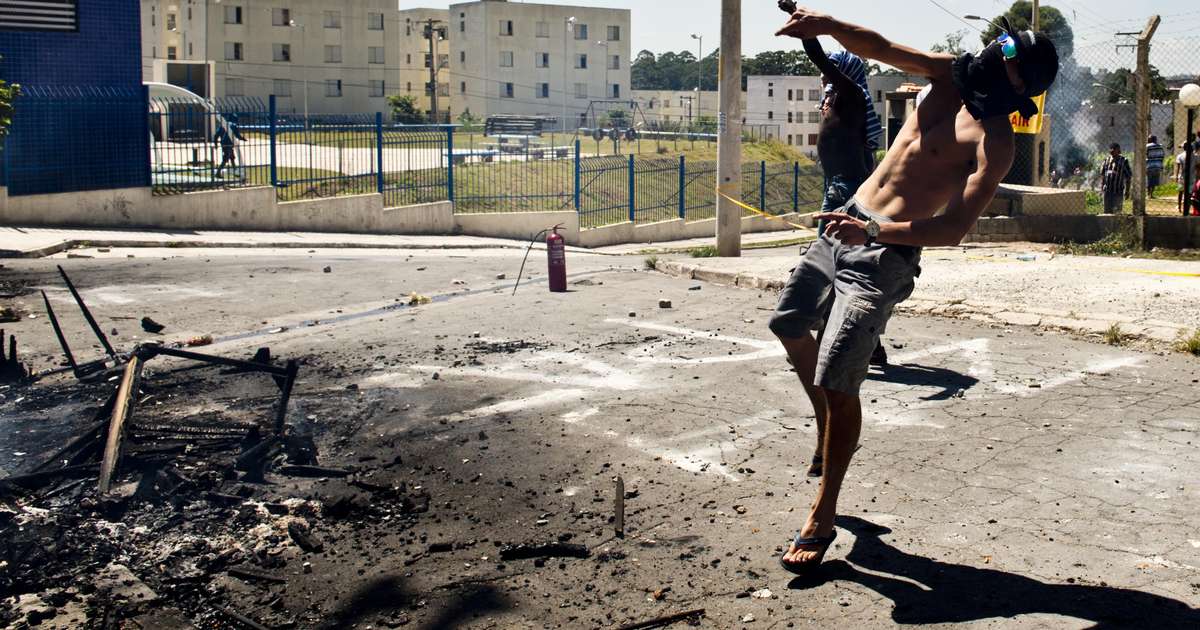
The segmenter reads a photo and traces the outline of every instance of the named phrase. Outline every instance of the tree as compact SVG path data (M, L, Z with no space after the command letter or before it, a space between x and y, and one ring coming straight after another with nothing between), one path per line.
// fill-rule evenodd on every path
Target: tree
M1102 73L1093 84L1091 94L1091 101L1096 102L1116 103L1121 102L1133 102L1136 92L1136 78L1133 72L1127 68L1119 68L1115 71ZM1170 101L1170 91L1166 79L1162 77L1157 68L1151 65L1150 72L1151 99L1155 101Z
M946 34L943 39L930 47L930 52L949 54L958 57L967 52L963 44L963 40L967 36L968 30L962 29Z
M473 131L478 129L481 121L479 117L475 115L467 108L458 116L458 123L462 126L464 131Z
M14 103L20 92L20 86L17 84L9 84L0 78L0 141L5 138L11 126L14 109Z
M402 124L421 124L426 122L425 116L418 110L415 97L408 95L401 95L396 94L388 96L387 101L392 110L394 119Z
M1073 56L1074 44L1073 30L1064 15L1057 8L1041 5L1039 12L1040 30L1053 41L1062 60ZM1027 0L1016 0L1003 16L998 16L992 20L998 23L1005 16L1016 30L1027 30L1031 29L1032 3ZM1000 29L990 23L987 28L981 35L981 41L985 46L990 44L1000 36Z
M868 63L868 76L908 76L908 73L893 67L889 66L886 68L881 67L878 63Z

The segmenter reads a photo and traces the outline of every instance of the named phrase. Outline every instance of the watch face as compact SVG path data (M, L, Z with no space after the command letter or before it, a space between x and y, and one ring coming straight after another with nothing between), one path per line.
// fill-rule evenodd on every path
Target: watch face
M868 222L866 228L866 232L870 238L875 238L879 235L880 229L880 225L876 221L872 220Z

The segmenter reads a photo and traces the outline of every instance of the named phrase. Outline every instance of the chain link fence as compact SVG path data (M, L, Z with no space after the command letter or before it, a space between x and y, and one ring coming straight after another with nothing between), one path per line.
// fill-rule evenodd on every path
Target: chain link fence
M1075 12L1071 42L1057 41L1062 64L1058 79L1047 95L1040 130L1037 121L1017 121L1017 153L1013 168L987 214L1002 215L1134 214L1135 209L1133 185L1135 172L1145 171L1148 183L1145 210L1148 215L1180 215L1177 157L1186 134L1177 102L1178 86L1195 80L1200 70L1200 36L1169 31L1151 41L1151 67L1147 77L1137 75L1137 38L1132 33L1143 29L1150 16L1106 24L1084 12ZM1139 81L1145 80L1151 95L1147 136L1138 137L1136 95Z

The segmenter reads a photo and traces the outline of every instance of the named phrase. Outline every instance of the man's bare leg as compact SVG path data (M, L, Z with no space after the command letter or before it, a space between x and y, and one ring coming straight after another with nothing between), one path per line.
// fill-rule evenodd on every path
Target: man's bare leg
M851 395L831 390L823 390L829 406L829 423L827 427L824 456L824 473L818 495L808 519L800 533L805 538L826 538L833 533L837 502L844 478L859 439L861 428L861 404L857 395ZM784 558L785 563L802 567L815 561L823 555L822 549L799 549L793 544Z
M827 398L823 389L814 385L816 365L818 354L818 344L809 333L800 338L791 338L779 337L814 409L814 415L817 428L817 442L811 464L807 474L812 477L820 477L823 471L825 435L829 419L829 407Z

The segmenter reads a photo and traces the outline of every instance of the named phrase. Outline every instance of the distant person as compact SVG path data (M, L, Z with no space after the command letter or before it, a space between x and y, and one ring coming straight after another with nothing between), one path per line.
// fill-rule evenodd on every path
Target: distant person
M1176 155L1175 160L1174 180L1177 185L1178 190L1177 195L1177 209L1183 210L1185 202L1185 188L1187 184L1184 176L1186 167L1188 143L1185 141L1179 145L1180 152ZM1193 166L1197 165L1197 154L1193 151Z
M1193 162L1192 188L1189 200L1190 212L1189 214L1193 216L1200 216L1200 162ZM1181 198L1182 196L1182 186L1181 188Z
M1146 146L1147 192L1147 196L1152 198L1154 195L1154 190L1161 185L1162 174L1166 153L1164 147L1159 143L1156 135L1151 135Z
M218 179L223 178L222 172L227 164L231 164L231 169L238 167L235 149L236 141L245 141L238 126L238 118L236 114L230 114L225 120L225 124L218 124L218 128L213 141L221 146L222 158L215 175Z
M1132 170L1128 160L1122 154L1120 145L1114 142L1110 147L1110 156L1106 158L1101 168L1101 189L1103 193L1105 214L1117 214L1123 212L1124 200L1129 198Z

